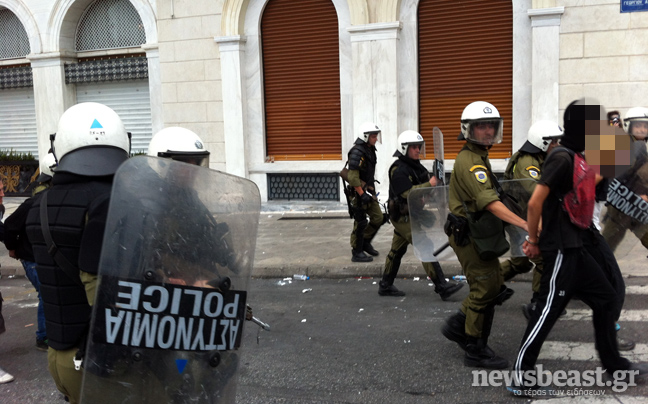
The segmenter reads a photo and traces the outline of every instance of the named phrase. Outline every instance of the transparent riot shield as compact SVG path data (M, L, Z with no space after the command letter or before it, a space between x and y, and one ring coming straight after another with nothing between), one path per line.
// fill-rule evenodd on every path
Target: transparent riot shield
M504 180L500 182L503 192L510 197L509 199L516 208L510 209L520 217L526 221L527 215L528 202L532 194L537 181L533 179L522 179L518 180ZM510 245L510 257L526 257L522 250L522 246L527 236L527 232L517 226L509 225L504 228Z
M408 204L412 237L412 242L415 255L423 262L430 262L456 260L456 256L448 244L448 239L443 228L449 211L448 206L448 186L438 186L430 188L411 189L408 198Z
M415 189L411 190L408 199L413 246L415 255L423 262L448 261L457 260L453 250L449 247L448 238L444 231L444 227L449 212L448 203L448 186L438 186L436 187ZM510 245L510 250L502 257L523 257L522 247L527 233L513 225L509 225L505 227L507 239ZM513 192L520 189L520 182L529 180L513 180L501 182L502 188ZM526 217L526 203L524 203L524 214Z
M443 134L438 127L433 127L433 137L434 153L435 157L433 169L434 174L436 177L439 185L445 185L445 179L444 156L444 145Z
M116 173L101 255L99 278L85 359L82 398L83 403L234 403L241 338L246 316L246 293L253 263L260 206L259 189L251 181L216 171L180 162L153 157L134 157L125 162Z

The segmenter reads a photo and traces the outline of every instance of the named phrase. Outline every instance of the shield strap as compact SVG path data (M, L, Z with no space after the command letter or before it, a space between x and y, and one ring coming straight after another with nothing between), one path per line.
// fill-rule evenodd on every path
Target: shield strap
M65 274L79 286L84 287L79 274L79 268L73 265L60 251L54 242L50 231L47 204L47 193L44 193L41 200L40 211L40 216L42 231L48 250L49 255L53 258L57 265L63 270Z

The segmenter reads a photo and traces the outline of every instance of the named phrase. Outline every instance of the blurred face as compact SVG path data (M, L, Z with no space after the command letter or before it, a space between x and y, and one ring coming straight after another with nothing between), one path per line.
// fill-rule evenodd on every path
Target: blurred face
M621 127L607 125L605 121L587 121L585 126L590 128L585 137L585 154L587 162L594 170L598 174L607 178L612 178L620 176L627 170L631 163L630 137L625 133Z
M494 140L496 127L496 123L491 121L479 121L472 124L471 127L473 132L473 136L476 142L487 145L492 144Z
M377 142L379 134L377 133L373 133L369 135L368 140L368 144L371 146L375 146L375 145Z
M420 159L421 145L409 145L408 148L407 153L408 157L414 160L418 160Z
M642 140L646 139L647 136L648 138L648 122L644 121L635 121L631 123L631 125L630 130L632 135L638 140Z

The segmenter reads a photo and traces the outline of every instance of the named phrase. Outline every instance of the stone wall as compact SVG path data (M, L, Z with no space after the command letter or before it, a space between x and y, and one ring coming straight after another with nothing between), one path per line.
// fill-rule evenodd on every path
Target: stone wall
M559 6L564 6L565 10L560 28L560 105L561 111L573 100L582 96L596 97L609 110L619 110L623 116L629 108L637 106L648 106L648 12L620 13L620 1L602 0L581 1L577 0L563 0L557 2Z
M164 127L179 126L195 131L202 139L210 153L210 168L225 171L225 141L224 137L221 68L218 46L213 37L219 36L221 27L221 12L224 1L192 0L159 1L157 10Z

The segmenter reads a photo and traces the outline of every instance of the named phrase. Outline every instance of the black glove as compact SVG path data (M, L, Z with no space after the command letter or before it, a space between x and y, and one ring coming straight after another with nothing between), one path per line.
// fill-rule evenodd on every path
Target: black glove
M360 196L360 201L362 205L366 205L371 203L373 199L369 193L365 192Z
M431 178L430 173L426 171L425 172L421 172L419 175L419 179L420 183L422 183L429 182L429 181Z

